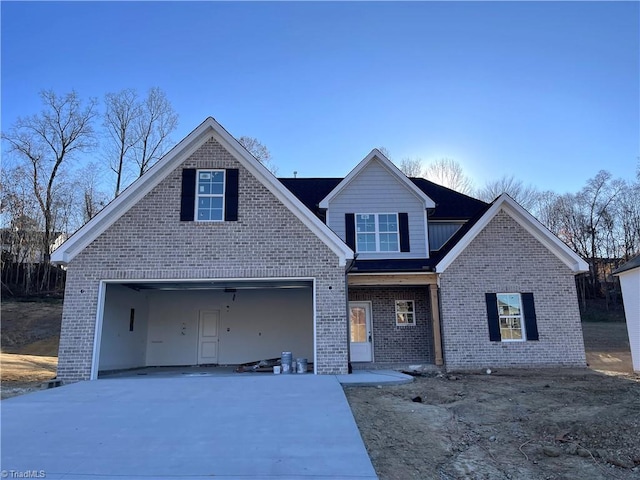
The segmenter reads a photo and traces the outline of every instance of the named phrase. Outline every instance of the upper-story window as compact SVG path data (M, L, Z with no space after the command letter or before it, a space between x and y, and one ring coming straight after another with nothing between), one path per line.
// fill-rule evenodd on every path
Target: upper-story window
M355 214L356 232L356 246L357 252L399 252L399 239L398 214L394 213L390 214Z
M225 178L225 170L198 170L197 177L196 200L196 217L198 221L224 221Z

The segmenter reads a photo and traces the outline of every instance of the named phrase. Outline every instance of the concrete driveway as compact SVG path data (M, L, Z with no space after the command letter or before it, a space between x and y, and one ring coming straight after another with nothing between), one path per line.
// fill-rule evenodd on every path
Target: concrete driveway
M3 478L19 478L20 472L45 473L47 479L72 479L143 478L147 479L252 478L377 479L338 379L334 376L295 375L251 375L224 377L207 376L163 378L117 378L79 383L1 401L2 419L1 469Z

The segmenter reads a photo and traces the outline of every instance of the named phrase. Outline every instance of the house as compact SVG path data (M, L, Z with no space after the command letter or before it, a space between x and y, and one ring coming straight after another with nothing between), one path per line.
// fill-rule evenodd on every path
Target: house
M44 257L42 246L44 242L44 232L37 229L1 228L0 231L0 240L2 251L2 259L8 263L23 264L37 264L42 262ZM67 233L59 232L52 232L51 235L49 253L58 248L68 237Z
M278 356L284 349L313 362L316 374L343 374L352 368L426 364L444 365L449 370L491 367L584 366L585 361L574 275L587 269L586 263L506 194L489 205L420 179L409 179L377 150L373 150L343 179L277 179L212 118L208 118L148 171L54 252L51 260L68 267L57 377L65 381L95 379L100 371L170 365L237 364Z
M621 266L613 272L613 275L618 276L620 281L622 292L626 322L630 345L633 367L634 371L640 372L640 254Z

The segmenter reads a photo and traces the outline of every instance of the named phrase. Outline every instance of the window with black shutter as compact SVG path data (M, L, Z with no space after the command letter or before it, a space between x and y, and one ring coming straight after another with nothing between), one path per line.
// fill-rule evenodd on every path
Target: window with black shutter
M182 169L182 183L180 221L187 221L218 222L223 221L238 221L238 180L239 174L238 169Z

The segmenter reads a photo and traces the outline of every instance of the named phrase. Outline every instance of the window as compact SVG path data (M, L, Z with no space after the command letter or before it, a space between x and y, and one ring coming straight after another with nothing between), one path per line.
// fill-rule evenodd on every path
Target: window
M399 239L398 214L355 214L356 232L356 246L358 252L399 252Z
M396 325L400 326L411 325L415 325L415 309L413 300L395 300L396 318Z
M508 293L500 293L496 295L499 321L500 333L502 341L522 341L526 339L525 334L520 294Z
M224 217L225 172L224 170L198 170L197 181L196 197L197 221L222 221Z
M489 336L491 342L510 342L539 341L536 311L533 293L485 293Z

